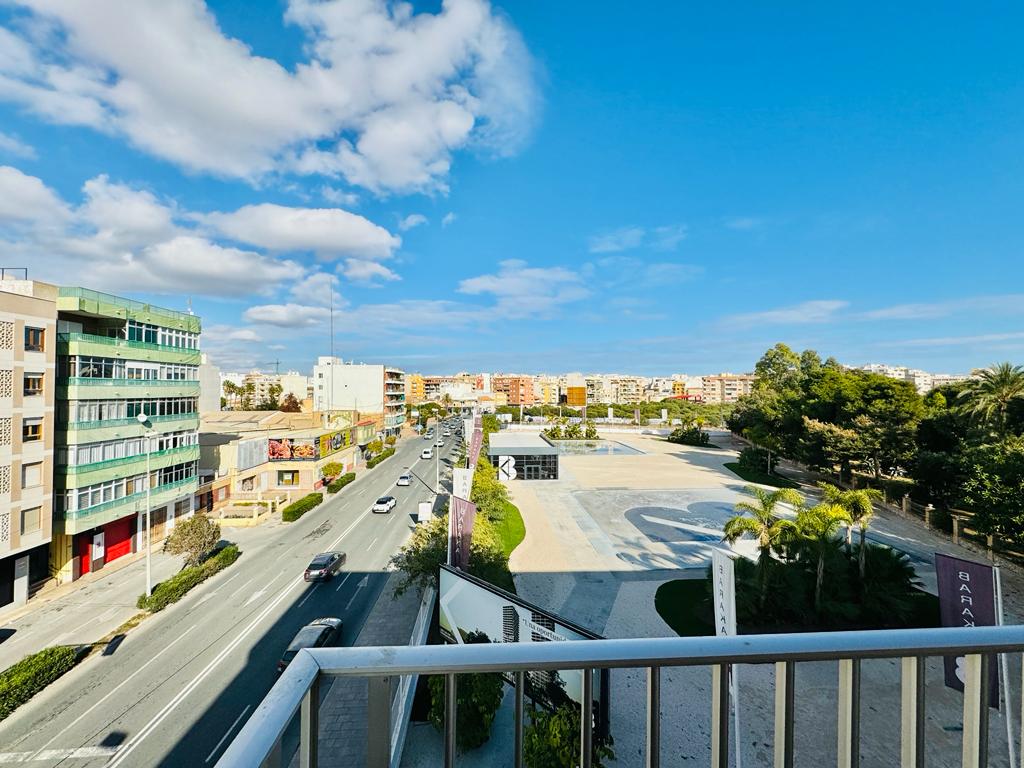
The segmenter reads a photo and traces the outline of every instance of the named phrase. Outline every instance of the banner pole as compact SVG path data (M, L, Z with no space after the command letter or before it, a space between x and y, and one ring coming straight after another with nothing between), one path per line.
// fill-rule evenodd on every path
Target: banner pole
M731 665L731 681L734 719L735 741L735 762L736 768L742 768L741 748L742 744L740 726L740 704L738 686L738 665Z
M1006 654L1001 652L998 657L1002 680L1001 691L1004 719L1006 724L1007 746L1010 766L1014 766L1016 761L1012 729L1008 670ZM998 623L1001 627L1004 623L1003 601L1001 581L1001 570L999 566L993 566L997 609Z

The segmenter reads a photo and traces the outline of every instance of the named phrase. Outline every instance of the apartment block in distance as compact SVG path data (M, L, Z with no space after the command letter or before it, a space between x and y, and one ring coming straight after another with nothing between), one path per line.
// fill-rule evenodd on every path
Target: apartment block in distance
M505 394L507 398L507 404L514 406L531 406L535 404L534 381L532 376L513 376L493 375L491 379L491 391L495 394Z
M756 376L752 374L743 374L722 373L702 377L702 401L708 403L735 403L739 398L752 392Z
M313 371L313 409L318 412L353 411L361 417L374 418L385 435L397 435L405 421L406 388L404 371L386 365L345 363L338 357L319 357Z
M54 525L51 566L59 581L74 580L145 546L147 487L150 494L153 542L161 540L173 527L175 520L191 514L198 483L200 319L194 315L84 289L61 287L57 298L58 324L57 420ZM140 413L148 417L148 427L139 421Z
M6 271L0 282L0 607L13 603L22 605L28 598L30 585L43 581L49 576L49 547L52 529L52 507L57 319L57 286L24 279L7 279Z
M407 402L414 405L424 402L426 398L425 384L423 375L418 373L407 374L405 378L405 386Z

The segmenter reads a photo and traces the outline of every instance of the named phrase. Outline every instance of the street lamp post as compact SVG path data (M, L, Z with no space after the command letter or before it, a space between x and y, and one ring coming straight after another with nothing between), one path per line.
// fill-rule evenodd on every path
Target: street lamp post
M139 413L137 419L145 430L146 448L146 531L145 539L146 579L146 594L147 598L151 596L152 592L151 548L151 448L152 424L145 413Z

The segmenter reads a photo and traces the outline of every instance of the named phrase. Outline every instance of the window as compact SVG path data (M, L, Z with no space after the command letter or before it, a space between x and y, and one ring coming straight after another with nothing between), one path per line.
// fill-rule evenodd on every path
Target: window
M36 508L25 509L21 511L21 525L20 532L22 536L40 531L41 513L41 507L34 507Z
M43 394L43 374L34 373L30 374L26 373L24 377L24 385L23 392L25 396L37 396Z
M42 440L42 419L26 419L23 423L23 427L22 438L23 442L32 442Z
M278 471L278 485L287 486L294 486L299 485L299 471Z
M42 485L42 462L22 464L22 488L33 488Z
M44 350L44 343L45 333L44 329L25 326L24 350L40 352Z

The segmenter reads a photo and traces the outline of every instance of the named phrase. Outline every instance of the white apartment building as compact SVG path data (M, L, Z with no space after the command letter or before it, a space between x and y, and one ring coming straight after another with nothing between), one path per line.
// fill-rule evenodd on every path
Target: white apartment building
M362 417L378 419L385 434L397 434L405 421L405 372L399 369L379 364L346 363L338 357L323 356L319 358L313 369L313 407L315 411L354 411Z
M937 387L969 379L970 375L962 374L933 374L922 370L874 363L861 366L859 369L898 380L912 382L919 394L925 394Z

